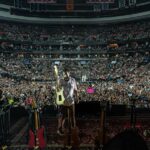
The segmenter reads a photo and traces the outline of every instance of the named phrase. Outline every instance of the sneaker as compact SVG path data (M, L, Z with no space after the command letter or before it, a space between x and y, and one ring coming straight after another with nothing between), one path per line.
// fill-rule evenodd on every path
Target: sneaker
M60 128L57 130L57 134L62 135L60 136L64 135L64 131L63 133L62 128Z

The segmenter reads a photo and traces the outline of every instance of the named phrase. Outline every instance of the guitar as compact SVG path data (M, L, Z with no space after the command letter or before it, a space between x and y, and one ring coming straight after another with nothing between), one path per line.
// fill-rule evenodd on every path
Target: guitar
M79 149L80 142L79 135L79 130L77 126L76 127L75 112L75 107L73 104L72 108L73 106L72 110L73 108L73 118L70 117L70 109L69 107L67 108L68 116L67 115L68 119L68 125L66 130L65 131L64 143L64 147L68 149L72 149L70 148L77 150ZM72 126L71 119L73 119L73 124Z
M100 128L99 128L97 133L98 133L96 137L95 138L95 145L96 149L102 149L102 148L106 141L105 125L106 113L106 103L104 102L103 101L101 105L100 120Z
M44 137L44 133L45 131L44 126L40 127L40 123L39 114L37 108L36 103L33 99L32 101L32 107L34 110L34 117L35 127L35 131L33 132L31 128L29 131L29 140L28 144L29 148L40 149L38 148L43 149L46 147L46 143Z
M75 113L75 105L73 105L73 116L74 124L71 130L72 134L72 145L73 149L74 149L78 150L79 148L80 143L79 134L79 129L76 124Z
M58 75L58 69L56 65L54 67L54 72L56 79L56 104L59 105L64 105L65 100L63 92L64 92L64 91L63 87L60 87L60 85Z

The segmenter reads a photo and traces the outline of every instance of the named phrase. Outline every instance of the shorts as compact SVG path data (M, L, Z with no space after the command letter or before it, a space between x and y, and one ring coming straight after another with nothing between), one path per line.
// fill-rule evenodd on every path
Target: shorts
M72 117L73 112L73 109L71 108L73 108L71 104L71 106L67 106L61 105L59 106L58 107L58 117L67 117L68 115L68 110L69 108L69 112Z
M67 117L67 108L65 106L61 105L59 106L58 107L58 117Z

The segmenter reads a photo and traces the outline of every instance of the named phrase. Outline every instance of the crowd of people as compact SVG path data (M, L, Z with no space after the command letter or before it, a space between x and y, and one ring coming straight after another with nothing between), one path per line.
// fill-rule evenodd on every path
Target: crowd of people
M128 24L115 25L109 26L100 26L102 27L96 26L92 27L92 26L55 26L44 26L20 24L21 25L9 23L0 23L0 39L6 41L1 43L1 47L5 49L7 47L10 51L10 49L18 51L41 51L64 50L70 50L68 51L77 50L84 50L82 49L91 50L109 50L109 44L116 43L120 46L114 47L119 50L124 50L129 48L132 49L148 48L150 46L149 44L150 30L149 26L150 22L149 21L145 22L139 22Z
M94 27L90 26L85 28L85 26L76 27L76 26L67 27L63 26L44 26L32 25L20 24L22 25L15 24L1 23L0 25L0 29L4 39L7 39L17 41L23 41L38 42L42 42L46 41L51 42L70 42L68 41L77 42L81 42L89 40L94 41L94 40L102 44L106 43L109 41L115 40L124 41L132 39L138 39L149 38L149 33L150 31L149 26L150 22L146 21L148 22L137 22L133 24L135 25L131 24L114 25L110 26Z
M150 88L150 79L149 64L150 60L149 49L149 38L150 34L149 21L144 21L142 22L130 23L107 26L95 26L94 28L90 26L85 27L83 26L62 26L34 25L7 23L6 22L0 23L0 68L1 82L0 86L3 92L4 97L12 97L20 100L22 105L24 105L25 99L31 96L35 96L39 98L40 103L53 103L53 93L55 90L55 81L53 67L57 63L58 65L60 77L62 73L64 65L71 68L71 74L78 82L79 97L81 101L97 101L106 100L112 103L119 104L129 104L131 96L135 96L138 100L137 102L139 107L149 107L150 96L149 92ZM44 54L44 50L50 52L57 49L60 52L64 50L74 51L78 51L80 56L80 51L85 50L109 50L109 43L116 43L119 45L114 49L123 50L124 52L118 53L97 55L95 59L90 59L81 63L81 61L75 61L71 60L65 61L59 61L51 60L51 57L48 57L49 55ZM90 85L94 88L94 94L87 94L87 89ZM128 48L134 51L133 53L124 53ZM38 49L40 53L37 55L33 53ZM29 54L21 53L25 51L32 52ZM141 48L143 52L136 51ZM57 53L54 55L62 55ZM5 52L9 52L9 54Z
M150 47L149 40L150 34L149 21L145 21L145 22L107 26L95 27L72 26L68 27L62 26L44 26L7 23L0 23L0 101L8 101L9 104L15 106L21 106L28 109L29 107L30 100L35 99L39 107L41 108L46 105L56 105L55 101L56 81L54 71L54 66L58 65L58 72L60 79L63 75L63 69L67 67L71 72L71 76L75 78L77 82L79 102L106 101L110 104L124 104L130 107L133 99L136 100L136 107L150 108ZM45 51L50 53L55 50L60 52L54 55L61 55L62 50L68 50L69 52L76 51L79 53L81 59L73 60L71 58L58 60L51 57ZM104 53L98 54L95 53L96 57L92 60L92 55L89 51L89 55L88 59L83 61L80 52L87 51L88 50L105 51ZM123 124L114 128L112 120L109 125L109 134L110 138L123 130ZM147 140L149 140L149 131L147 122L142 125L143 129L140 131L143 137ZM88 87L93 89L93 93L88 93ZM112 53L106 53L106 49L114 52ZM118 46L112 47L109 44L115 44ZM89 141L92 142L89 132ZM35 51L39 51L39 53L34 53ZM128 49L132 50L129 53ZM119 50L119 52L114 50Z
M138 102L139 106L149 107L150 96L149 94L150 86L149 82L150 82L149 62L150 60L149 53L141 54L137 53L132 56L128 56L120 54L113 56L107 56L86 62L86 64L80 64L80 61L68 61L64 63L63 61L58 65L60 77L62 74L64 64L65 65L72 69L71 75L77 79L78 83L79 96L82 101L97 101L106 100L116 104L129 104L130 94L139 98ZM52 98L55 88L55 84L54 69L55 61L46 60L41 58L41 59L32 58L31 60L18 56L18 57L1 55L0 65L1 83L1 88L5 96L6 95L10 95L14 97L19 98L23 95L27 97L30 96L34 96L38 93L38 98L43 102L47 101L51 103L53 102ZM87 94L87 88L91 85L94 89L94 94ZM25 63L26 60L29 63Z

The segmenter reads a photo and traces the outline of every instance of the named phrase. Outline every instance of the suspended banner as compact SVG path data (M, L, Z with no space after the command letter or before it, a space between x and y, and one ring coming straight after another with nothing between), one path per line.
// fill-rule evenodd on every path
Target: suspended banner
M94 3L92 4L97 3L114 3L114 0L86 0L86 3L92 3L90 4Z
M47 3L51 4L52 3L56 3L56 0L27 0L28 3L38 3L43 4Z

